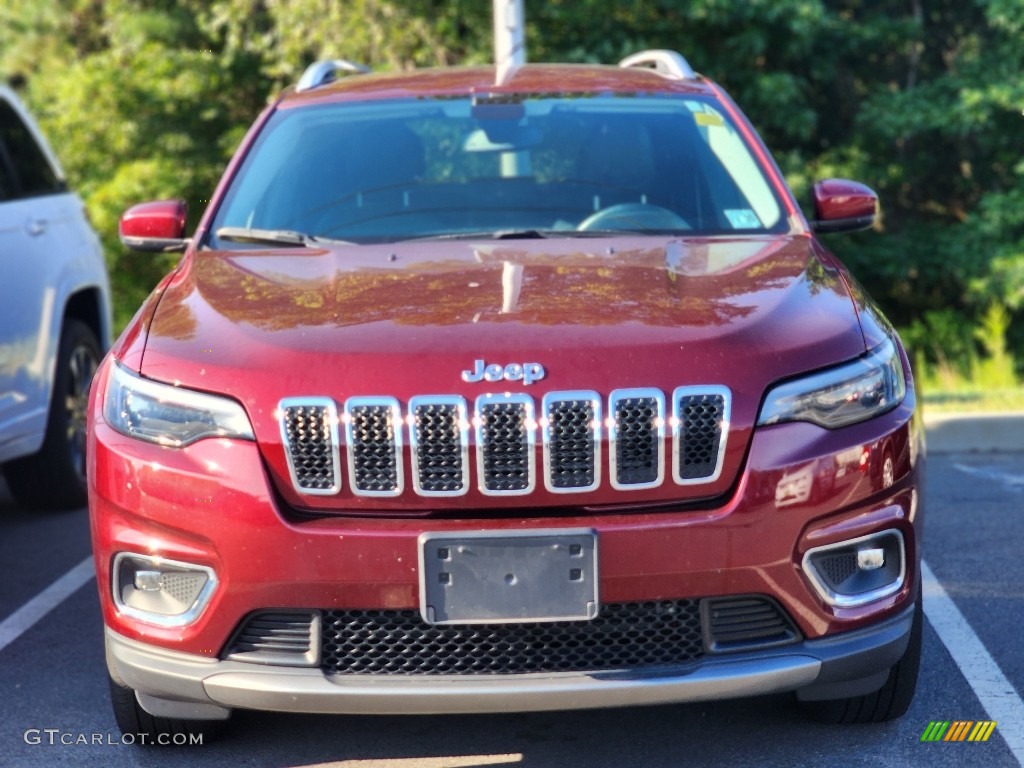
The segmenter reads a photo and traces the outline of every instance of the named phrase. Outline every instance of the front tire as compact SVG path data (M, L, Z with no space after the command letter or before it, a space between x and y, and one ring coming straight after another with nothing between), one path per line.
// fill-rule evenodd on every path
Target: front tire
M81 508L87 503L86 455L86 418L90 385L101 358L100 346L94 333L85 323L70 317L64 321L58 350L49 412L43 444L36 454L5 463L4 472L9 489L19 505L30 510L55 510Z
M802 702L805 713L814 720L830 724L880 723L899 718L907 712L914 696L919 671L922 645L923 606L919 595L915 608L910 638L904 656L890 670L886 682L879 690L869 694L842 699Z
M208 743L217 737L223 729L224 721L196 720L153 716L147 712L139 703L134 690L110 672L109 677L110 695L115 718L122 736L134 738L133 743L145 746L176 746Z

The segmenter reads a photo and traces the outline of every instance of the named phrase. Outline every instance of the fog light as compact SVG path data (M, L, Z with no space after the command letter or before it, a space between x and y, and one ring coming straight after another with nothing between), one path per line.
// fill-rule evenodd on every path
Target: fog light
M905 550L903 535L895 529L812 549L805 554L802 563L804 570L815 589L828 604L838 607L852 607L862 605L894 594L902 588L905 577Z
M182 626L195 621L207 605L217 583L214 571L206 566L129 553L120 553L114 558L112 587L115 605L125 615L147 622L164 626Z
M143 571L140 570L135 573L134 581L134 585L137 590L144 591L159 591L162 587L162 574L158 571L147 570Z
M857 565L860 570L864 571L875 570L884 566L885 563L884 550L879 548L873 548L871 549L862 549L857 552Z

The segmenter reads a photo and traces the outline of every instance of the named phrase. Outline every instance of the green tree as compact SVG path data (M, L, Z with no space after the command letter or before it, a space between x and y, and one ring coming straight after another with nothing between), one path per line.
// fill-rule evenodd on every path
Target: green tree
M252 117L254 93L263 101L270 84L251 74L242 83L237 70L225 66L212 41L203 33L192 10L175 2L156 0L47 0L5 7L4 15L11 19L0 67L8 76L27 83L26 97L54 147L74 187L82 194L105 247L115 298L115 322L119 326L128 320L162 274L174 263L172 257L146 257L127 252L117 239L117 220L126 207L142 200L177 197L188 200L194 221L215 185L224 164Z
M695 67L723 84L758 126L803 201L814 180L831 176L853 177L878 189L882 202L881 231L829 241L921 350L967 370L982 347L971 330L996 303L1012 312L1006 332L1017 359L1024 357L1024 324L1012 322L1024 309L1024 166L1020 154L1024 97L1024 6L1017 0L651 0L526 0L528 57L532 60L613 62L643 47L681 50ZM117 292L118 319L126 319L168 263L125 253L116 239L116 219L130 202L159 197L185 197L195 217L246 127L274 92L290 84L313 59L341 57L387 69L488 62L491 58L491 4L481 0L42 0L0 0L0 74L26 85L27 96L103 235Z

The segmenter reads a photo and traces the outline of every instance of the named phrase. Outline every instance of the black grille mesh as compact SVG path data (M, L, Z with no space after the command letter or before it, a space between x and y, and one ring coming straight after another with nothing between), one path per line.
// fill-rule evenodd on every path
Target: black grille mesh
M377 493L395 491L399 482L394 427L392 421L393 409L388 405L355 405L350 410L352 443L349 447L354 471L354 486L360 491Z
M856 553L848 551L834 554L820 556L814 559L814 566L826 581L829 587L834 589L858 572L857 557Z
M465 674L477 675L629 669L681 664L698 660L703 654L699 600L665 600L604 605L598 617L590 621L486 625L436 626L425 623L417 611L347 610L325 612L322 623L322 667L328 671L347 674Z
M496 492L525 491L530 486L529 467L529 454L530 448L525 420L527 406L518 402L505 403L486 403L479 408L482 427L483 482L487 490Z
M328 490L337 486L337 480L334 469L332 431L330 423L330 410L327 406L301 405L284 408L284 425L288 454L298 488L305 490Z
M725 401L722 395L685 395L680 397L677 408L680 420L681 443L679 449L679 465L677 469L679 478L685 480L698 479L713 476L717 466Z
M595 453L594 432L592 426L595 416L594 404L586 400L566 400L552 403L547 413L550 445L550 456L549 481L552 487L561 489L589 487L595 485Z
M645 484L657 481L659 472L658 455L660 443L656 421L659 416L658 400L652 397L623 398L615 403L616 441L616 480L621 485Z
M414 427L416 434L416 455L418 467L418 484L423 491L438 493L455 493L463 490L464 482L463 455L458 421L459 411L457 406L446 404L417 405L414 411Z

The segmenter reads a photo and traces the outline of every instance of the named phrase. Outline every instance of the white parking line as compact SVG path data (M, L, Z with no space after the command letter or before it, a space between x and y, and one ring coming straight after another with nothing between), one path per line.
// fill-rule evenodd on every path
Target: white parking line
M1024 475L1018 474L1013 474L990 467L976 467L959 463L954 463L954 467L964 473L980 477L986 480L1002 483L1008 490L1019 493L1024 491Z
M0 651L13 642L64 600L95 576L93 557L89 556L0 623Z
M997 722L996 731L1004 740L1020 765L1024 767L1024 702L975 633L927 564L922 560L922 579L925 615L947 649L987 713L988 718ZM958 713L943 713L941 717L960 717Z

